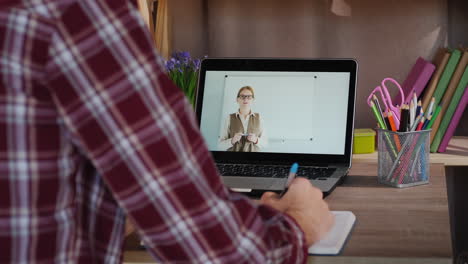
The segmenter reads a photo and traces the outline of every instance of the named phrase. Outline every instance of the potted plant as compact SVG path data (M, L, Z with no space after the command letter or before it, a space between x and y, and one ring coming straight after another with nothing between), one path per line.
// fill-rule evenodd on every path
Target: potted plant
M166 61L165 65L169 76L172 81L181 89L188 99L193 107L195 103L196 90L198 78L198 73L200 66L200 59L192 59L189 52L175 52L170 59Z

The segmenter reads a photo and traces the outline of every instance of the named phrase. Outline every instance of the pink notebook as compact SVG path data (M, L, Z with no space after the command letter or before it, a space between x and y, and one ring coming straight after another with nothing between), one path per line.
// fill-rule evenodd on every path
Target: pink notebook
M465 89L461 99L460 100L451 120L449 125L438 148L438 152L445 152L449 142L455 132L457 126L464 112L464 111L468 104L468 85Z
M420 57L419 57L402 85L402 87L405 97L403 102L408 103L413 96L413 92L419 97L426 86L435 70L435 65L427 61ZM393 101L399 104L401 101L401 97L400 93L397 93Z

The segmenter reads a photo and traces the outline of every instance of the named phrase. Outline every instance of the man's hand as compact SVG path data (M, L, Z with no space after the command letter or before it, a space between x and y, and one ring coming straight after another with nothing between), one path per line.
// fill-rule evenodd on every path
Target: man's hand
M334 223L334 216L330 211L327 203L323 200L323 196L322 192L311 184L309 180L299 177L295 178L284 195L281 199L276 193L270 192L264 193L261 198L261 202L289 215L295 219L305 233L307 242L309 246L318 241L330 230Z
M241 138L242 137L242 133L236 133L232 139L231 140L232 145L233 145L238 142Z
M258 137L254 134L250 134L247 136L247 140L254 143L257 143L258 139Z

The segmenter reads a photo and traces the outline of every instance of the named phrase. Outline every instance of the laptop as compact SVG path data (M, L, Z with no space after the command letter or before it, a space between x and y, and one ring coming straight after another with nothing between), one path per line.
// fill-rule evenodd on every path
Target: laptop
M280 191L284 189L290 166L294 163L299 163L298 176L307 178L327 196L343 179L351 167L357 72L357 62L352 59L276 59L242 58L209 58L202 60L196 99L196 112L201 132L214 158L225 184L232 189L248 191Z

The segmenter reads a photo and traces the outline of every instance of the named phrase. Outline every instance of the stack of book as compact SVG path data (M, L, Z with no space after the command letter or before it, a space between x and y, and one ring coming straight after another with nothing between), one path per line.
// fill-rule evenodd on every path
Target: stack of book
M441 48L435 57L433 63L427 61L422 58L418 58L403 84L402 87L407 97L403 101L408 104L412 101L411 97L415 94L421 101L421 108L428 116L433 115L430 152L445 152L448 144L454 133L468 103L468 49L453 49ZM394 98L394 102L402 102L399 94ZM434 113L437 108L438 112Z

